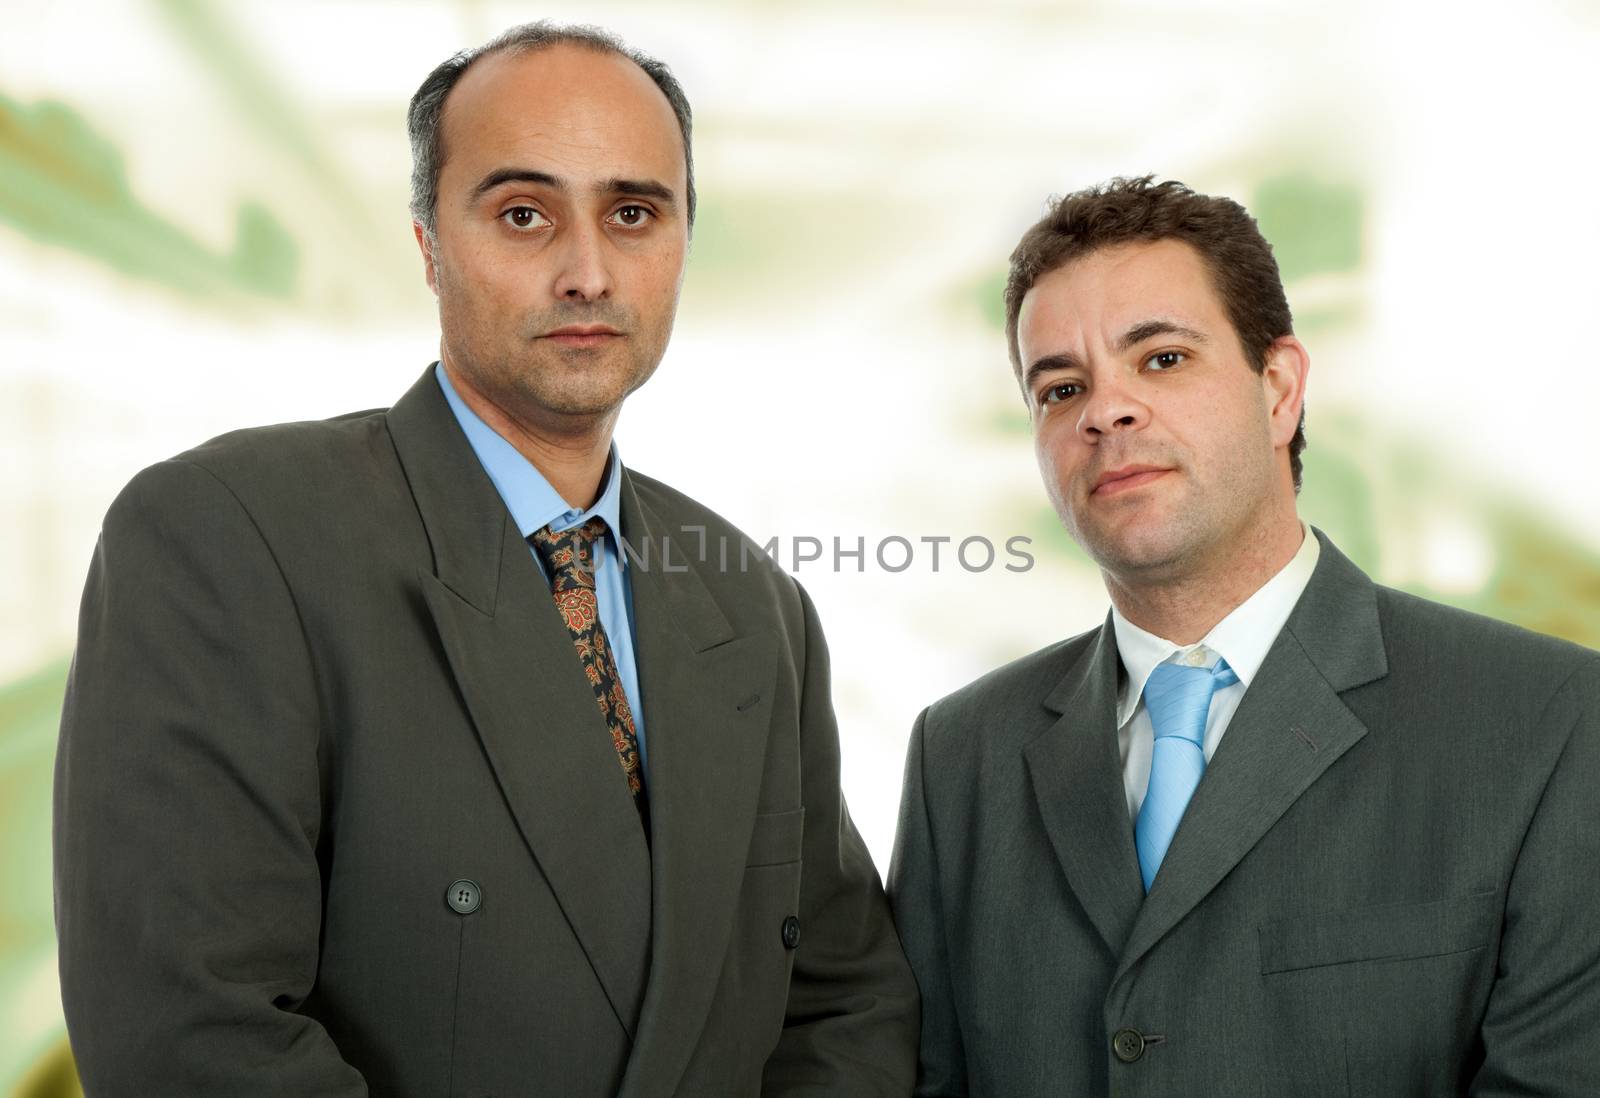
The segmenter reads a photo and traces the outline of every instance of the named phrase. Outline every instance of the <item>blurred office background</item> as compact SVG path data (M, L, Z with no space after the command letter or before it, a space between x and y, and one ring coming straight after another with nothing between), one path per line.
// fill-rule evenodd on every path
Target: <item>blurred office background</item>
M881 869L889 860L905 737L919 708L996 664L1098 623L1107 605L1096 572L1064 536L1045 500L999 329L1004 256L1048 194L1147 170L1245 201L1277 248L1300 333L1313 352L1303 512L1380 580L1592 645L1600 644L1600 374L1587 328L1600 287L1592 58L1600 44L1600 6L1586 0L1464 5L1368 0L1279 4L1259 0L766 2L746 0L526 5L459 0L85 0L62 5L5 4L0 36L0 768L0 1094L74 1094L63 1038L52 931L49 811L56 727L83 576L105 507L137 469L230 428L390 404L436 355L436 323L408 225L404 105L422 76L447 54L533 17L600 22L673 65L694 100L701 212L675 338L658 377L631 401L618 433L624 461L698 496L795 564L795 539L817 538L823 557L797 566L829 630L848 799ZM969 572L954 551L969 536L1001 547L994 567ZM1031 571L1008 572L1004 543L1030 537Z

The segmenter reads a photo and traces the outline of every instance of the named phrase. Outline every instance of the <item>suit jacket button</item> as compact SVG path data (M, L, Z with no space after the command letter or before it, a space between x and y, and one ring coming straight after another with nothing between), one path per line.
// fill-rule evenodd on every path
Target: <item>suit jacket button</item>
M1120 1061L1131 1064L1139 1060L1145 1052L1146 1044L1144 1037L1136 1030L1125 1028L1116 1032L1112 1040L1113 1052Z
M450 908L460 915L467 915L477 911L481 904L481 890L477 883L467 879L458 879L450 885L446 894L446 901Z
M781 929L781 936L784 946L790 950L796 949L800 941L800 921L796 916L790 915L784 919Z

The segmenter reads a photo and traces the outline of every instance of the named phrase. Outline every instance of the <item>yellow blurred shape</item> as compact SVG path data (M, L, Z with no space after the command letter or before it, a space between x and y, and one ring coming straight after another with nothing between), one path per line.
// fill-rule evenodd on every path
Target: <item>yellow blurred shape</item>
M48 1049L40 1059L24 1076L12 1093L12 1098L83 1098L84 1094L67 1039L63 1037Z

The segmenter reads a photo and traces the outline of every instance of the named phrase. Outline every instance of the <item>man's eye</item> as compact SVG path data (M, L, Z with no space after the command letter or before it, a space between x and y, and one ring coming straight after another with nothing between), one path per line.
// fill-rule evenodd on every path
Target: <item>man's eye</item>
M654 215L650 209L641 205L631 204L619 208L611 215L613 220L623 227L632 228L643 227Z
M502 213L501 218L506 221L515 228L522 229L540 228L549 222L537 209L530 206L516 206Z
M1081 392L1082 388L1078 383L1068 382L1053 385L1044 390L1040 397L1041 403L1048 404L1061 402L1072 398Z
M1176 351L1163 351L1150 356L1146 361L1147 365L1159 370L1169 369L1179 364L1186 359L1187 355Z

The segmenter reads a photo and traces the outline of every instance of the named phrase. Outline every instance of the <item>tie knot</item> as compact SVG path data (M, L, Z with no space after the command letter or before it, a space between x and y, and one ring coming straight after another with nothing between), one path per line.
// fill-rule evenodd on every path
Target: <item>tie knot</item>
M1214 668L1193 667L1163 662L1153 670L1145 686L1143 697L1149 711L1156 738L1179 736L1199 746L1202 742L1211 699L1215 690L1239 682L1237 675L1224 660L1219 660Z
M553 583L563 580L581 579L585 586L593 586L593 575L597 566L595 545L604 536L607 526L602 518L595 516L579 526L554 533L548 526L534 532L528 539L547 570Z

